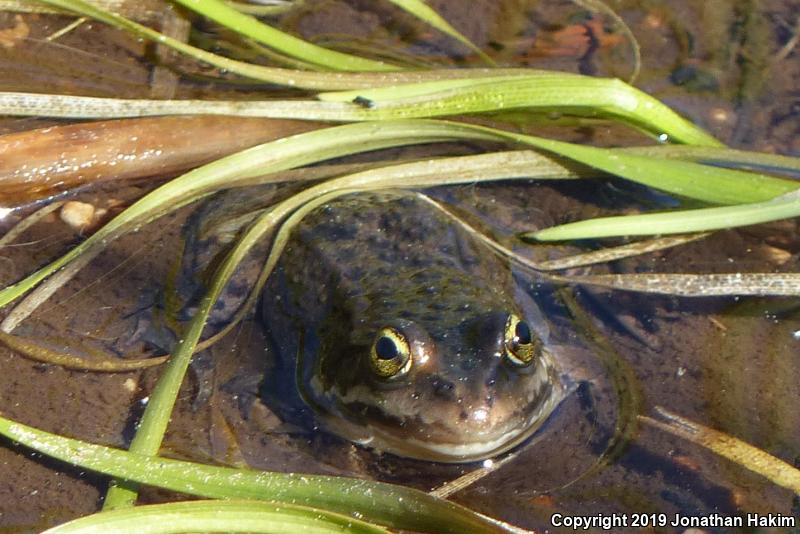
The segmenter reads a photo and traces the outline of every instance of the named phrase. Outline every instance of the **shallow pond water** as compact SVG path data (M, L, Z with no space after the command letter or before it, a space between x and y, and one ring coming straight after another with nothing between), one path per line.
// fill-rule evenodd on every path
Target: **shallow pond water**
M687 299L545 284L524 273L521 277L548 313L554 337L567 349L579 384L536 436L509 463L451 498L479 511L526 528L545 530L552 514L644 513L737 515L745 512L799 514L794 494L706 450L635 420L636 413L652 416L658 406L749 442L795 465L799 459L800 307L797 299ZM641 43L643 64L638 86L657 96L734 146L798 155L798 50L781 51L791 37L800 5L790 1L686 2L613 2ZM267 469L366 476L431 489L474 469L475 465L438 465L375 454L322 432L310 433L281 421L265 403L248 395L269 369L270 349L255 315L198 360L182 391L163 449L174 457ZM170 343L164 323L164 285L172 278L192 206L120 240L21 326L19 332L64 347L73 339L122 354ZM430 4L502 63L626 77L631 68L631 49L609 21L571 2L439 0ZM50 431L104 444L123 447L159 371L111 375L76 372L34 363L0 347L0 410L6 416ZM66 17L0 14L0 29L28 25L29 35L0 50L0 62L11 74L0 81L3 90L46 90L86 94L147 97L153 93L152 68L139 43L96 25L84 25L50 45L43 38L70 21ZM533 180L435 190L430 192L507 243L515 232L608 212L665 205L667 200L616 180L553 184ZM0 450L0 529L31 532L97 510L106 481L5 444ZM283 18L283 25L325 43L356 49L366 41L434 62L470 63L468 52L384 4L356 1L311 2ZM686 246L593 268L591 272L797 272L800 250L796 220L719 233ZM0 250L0 283L12 282L80 239L55 216L32 228L12 247ZM555 133L567 139L608 145L642 140L626 130L601 126L563 130L536 124L529 131ZM246 88L220 88L196 76L173 87L177 96L248 96ZM145 184L81 193L95 203L113 207L149 187ZM465 145L386 153L353 159L419 157L437 153L471 153L479 148ZM572 252L578 247L517 247L518 251L540 259ZM614 442L619 422L628 423L629 439L600 465L597 460ZM5 133L56 121L5 119L0 126ZM64 69L62 46L86 50ZM172 499L171 495L146 490L143 501ZM11 216L0 222L0 231L14 224Z

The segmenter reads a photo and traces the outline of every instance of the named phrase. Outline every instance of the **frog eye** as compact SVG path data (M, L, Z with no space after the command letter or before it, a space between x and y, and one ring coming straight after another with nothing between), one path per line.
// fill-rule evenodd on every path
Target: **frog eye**
M514 314L510 314L505 325L504 338L504 356L507 361L516 367L526 367L532 364L541 353L542 348L540 340L535 337L527 323Z
M375 374L383 379L397 379L407 374L411 368L412 364L411 351L409 343L405 336L396 329L389 327L384 327L378 333L372 345L370 353L370 365Z

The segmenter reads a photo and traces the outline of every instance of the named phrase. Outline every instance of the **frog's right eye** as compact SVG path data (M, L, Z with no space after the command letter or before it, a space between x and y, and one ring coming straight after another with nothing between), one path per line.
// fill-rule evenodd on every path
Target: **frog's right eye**
M504 355L507 361L515 367L522 368L530 366L533 363L541 356L542 348L542 342L536 337L535 337L527 323L514 314L510 314L506 322L504 338Z
M370 352L370 366L374 373L382 379L387 380L397 379L407 374L412 367L411 348L406 336L396 329L389 327L384 327L377 333Z

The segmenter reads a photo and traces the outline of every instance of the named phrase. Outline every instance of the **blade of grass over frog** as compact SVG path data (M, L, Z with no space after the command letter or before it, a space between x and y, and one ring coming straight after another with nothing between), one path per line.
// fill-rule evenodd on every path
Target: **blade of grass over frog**
M718 140L679 115L658 100L619 80L550 72L515 78L500 75L497 79L479 79L466 87L457 83L454 87L406 97L410 88L406 88L397 96L384 86L373 90L363 89L321 94L317 97L324 101L350 102L359 97L369 103L370 109L377 118L410 118L409 113L436 116L444 114L463 114L524 108L543 107L553 111L576 110L596 116L607 116L621 119L657 136L668 136L672 141L694 145L718 147L723 146Z
M213 500L204 501L174 502L99 513L77 519L47 530L45 534L80 534L129 533L134 524L137 534L160 534L194 532L245 532L279 534L295 534L299 532L315 534L350 532L364 534L389 534L388 530L345 515L333 513L318 509L291 504L259 501L229 501Z
M321 205L339 196L383 188L407 188L491 181L500 179L525 178L535 175L537 179L554 179L579 178L581 172L547 156L531 151L504 152L447 158L394 165L355 173L329 181L299 193L272 207L256 220L243 236L237 246L247 248L241 253L245 255L251 246L275 228L283 218L288 217L278 230L261 276L244 303L229 323L213 339L219 339L232 329L255 306L255 301L279 257L293 227L307 214ZM431 202L425 195L419 195ZM206 344L212 338L201 343Z
M520 235L523 239L531 241L552 241L606 237L686 233L740 227L800 216L800 196L794 191L768 201L743 204L736 206L730 206L637 215L629 215L599 218L560 225L533 232L527 232Z
M749 169L796 178L800 178L800 158L774 154L770 154L726 148L701 147L682 145L662 145L658 146L631 147L614 149L616 151L650 157L683 159L703 163L742 169ZM800 183L793 181L796 187L800 187Z
M289 56L333 70L352 71L374 71L372 72L399 70L399 67L323 48L283 32L261 22L253 16L241 12L219 0L173 0L185 7L214 21L232 31L266 45Z
M142 38L168 46L181 53L224 70L249 78L291 87L320 90L354 89L360 87L372 87L379 85L405 83L446 78L472 78L505 74L512 75L516 73L523 75L528 73L528 69L441 69L433 71L419 71L348 73L315 72L267 67L234 60L205 51L169 37L103 8L81 0L36 0L37 2L94 19L133 33Z
M32 340L0 331L0 343L30 359L52 365L57 365L65 368L85 371L108 372L122 372L138 370L162 364L168 359L164 357L139 359L116 359L96 360L88 359L52 350Z
M248 499L289 502L346 514L360 513L362 519L402 529L424 532L469 532L492 533L508 532L499 523L461 506L406 487L359 479L313 475L262 472L213 466L156 457L148 457L55 435L0 417L0 433L7 438L48 456L82 468L140 483L197 496L218 499Z
M723 433L689 420L660 407L655 407L656 411L666 422L659 421L645 416L638 416L642 422L706 448L757 474L761 475L775 484L788 489L800 496L800 470L765 451L727 434Z
M138 224L144 224L164 214L179 208L217 189L236 186L238 180L244 181L260 174L272 171L279 171L344 155L393 146L461 139L494 140L491 134L453 123L437 121L398 121L378 125L370 123L345 125L305 133L254 147L221 159L189 172L144 196L65 255L17 283L0 290L0 307L8 304L52 274L80 256L96 254L109 242Z
M145 456L156 456L163 440L183 380L212 308L235 270L255 243L247 232L235 245L215 271L209 288L200 303L187 329L175 348L151 395L129 448L129 452ZM128 481L115 480L108 489L103 507L104 511L132 507L138 496L138 488Z
M477 54L482 60L494 67L495 62L467 38L451 25L434 10L421 0L388 0L392 3L445 34L457 40Z

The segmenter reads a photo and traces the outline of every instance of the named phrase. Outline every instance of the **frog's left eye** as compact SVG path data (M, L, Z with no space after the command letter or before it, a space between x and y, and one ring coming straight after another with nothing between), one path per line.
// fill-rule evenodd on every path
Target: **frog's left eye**
M379 377L387 380L399 378L406 375L412 367L411 348L406 336L396 329L389 327L384 327L378 333L372 345L370 353L370 364L373 371Z
M506 322L504 336L504 356L507 361L517 367L526 367L532 364L541 354L541 342L532 332L528 324L517 316L511 313Z

